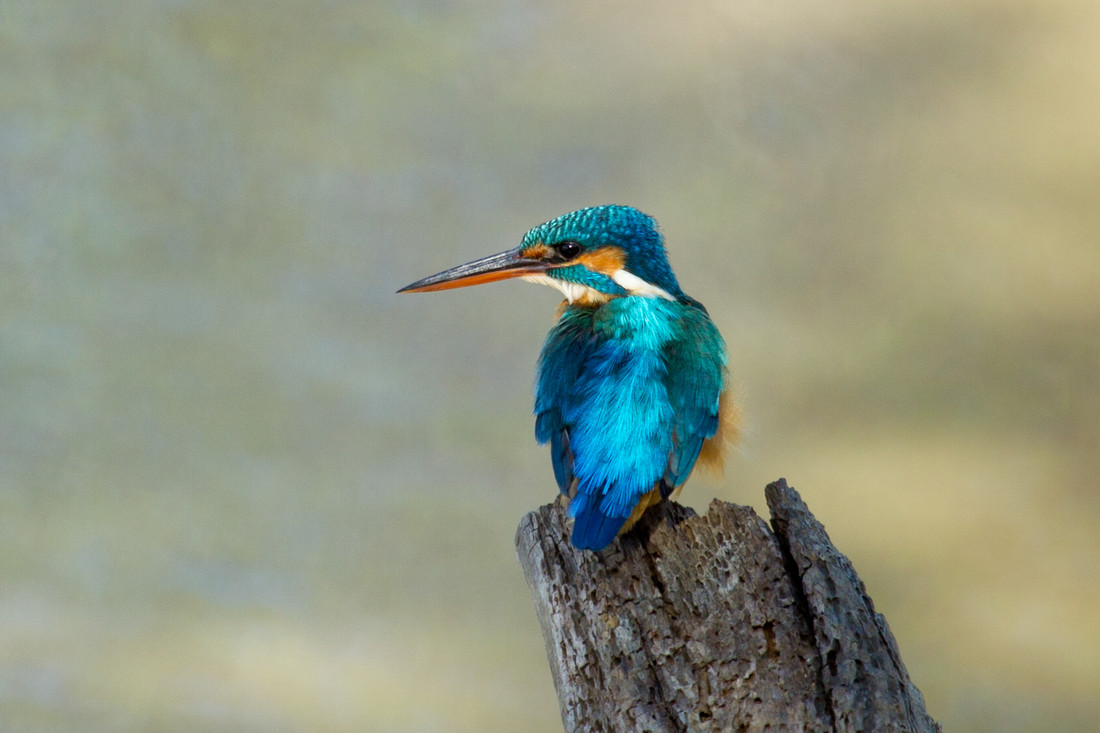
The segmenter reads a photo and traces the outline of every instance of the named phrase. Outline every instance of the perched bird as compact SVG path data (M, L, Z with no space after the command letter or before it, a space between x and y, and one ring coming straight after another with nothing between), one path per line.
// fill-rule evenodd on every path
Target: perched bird
M581 209L530 229L518 247L453 268L410 284L398 292L427 292L515 278L556 287L565 297L538 361L535 394L535 436L540 443L549 442L555 478L562 493L570 498L569 513L575 520L570 541L579 549L600 550L633 525L647 508L676 495L698 462L721 469L726 445L737 440L740 415L728 388L725 344L703 305L685 294L668 264L662 237L653 218L628 206L611 205Z

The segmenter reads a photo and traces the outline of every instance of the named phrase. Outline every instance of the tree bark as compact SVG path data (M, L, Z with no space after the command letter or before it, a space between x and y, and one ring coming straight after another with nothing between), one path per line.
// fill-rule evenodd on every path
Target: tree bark
M713 500L705 516L670 501L650 510L636 528L599 553L575 550L569 543L569 526L563 505L552 503L526 515L515 536L518 556L534 598L566 731L939 731L939 726L926 712L921 694L910 680L885 619L877 613L849 560L836 549L797 493L782 478L765 488L773 520L770 527L750 508Z

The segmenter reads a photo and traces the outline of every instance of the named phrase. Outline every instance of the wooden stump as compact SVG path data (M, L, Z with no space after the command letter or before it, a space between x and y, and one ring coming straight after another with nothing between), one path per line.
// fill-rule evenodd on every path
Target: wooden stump
M770 527L751 508L713 501L704 517L671 501L649 511L639 526L598 554L571 547L565 509L557 503L544 506L523 518L516 536L517 552L535 601L566 731L752 731L775 730L842 731L939 731L939 725L926 713L922 696L910 680L885 619L876 612L850 562L836 548L796 492L781 479L765 488L773 522Z

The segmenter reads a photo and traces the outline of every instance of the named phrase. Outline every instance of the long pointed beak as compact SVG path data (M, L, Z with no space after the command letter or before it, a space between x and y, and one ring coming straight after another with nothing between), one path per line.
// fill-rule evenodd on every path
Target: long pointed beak
M398 293L407 292L426 292L464 287L502 280L545 271L547 264L541 260L522 257L519 247L467 263L419 280L397 291Z

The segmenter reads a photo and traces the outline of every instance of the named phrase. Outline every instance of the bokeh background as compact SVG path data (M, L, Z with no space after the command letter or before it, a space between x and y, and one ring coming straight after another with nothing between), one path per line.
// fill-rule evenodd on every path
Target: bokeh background
M0 4L0 728L18 731L555 731L561 728L541 637L511 542L521 515L555 496L548 456L532 439L531 390L534 362L558 296L519 282L441 294L396 297L395 289L442 268L513 246L529 226L586 204L629 202L659 217L684 289L706 304L728 341L752 432L723 479L693 479L683 498L700 509L714 496L764 510L762 486L781 475L796 486L862 575L933 715L951 730L1100 730L1100 5L1090 0L908 0L816 2L346 2L183 0L3 0Z

